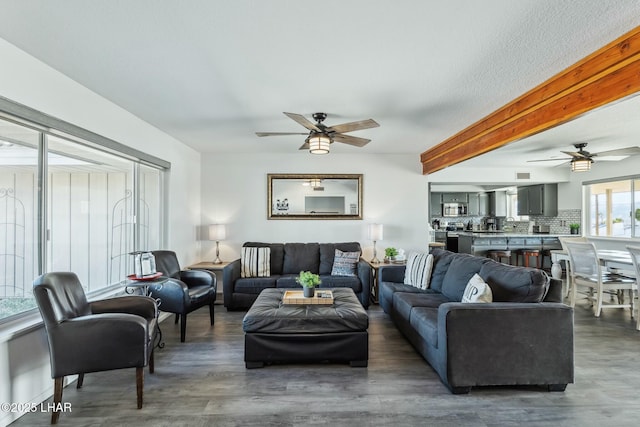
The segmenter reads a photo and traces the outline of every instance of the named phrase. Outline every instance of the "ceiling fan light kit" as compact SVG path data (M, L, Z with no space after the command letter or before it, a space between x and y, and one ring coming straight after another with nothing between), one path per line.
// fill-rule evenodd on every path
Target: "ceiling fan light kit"
M585 158L583 159L575 158L571 160L571 171L574 172L585 172L590 170L591 169L591 165L594 161L591 159Z
M309 152L312 154L329 154L330 150L331 139L325 135L321 134L317 134L310 136L307 140L309 147Z
M284 112L285 115L304 127L310 131L304 143L299 149L309 150L310 154L328 154L332 143L337 142L358 147L362 147L367 144L371 140L343 134L349 132L377 127L380 125L372 119L362 120L328 127L322 123L326 118L328 114L322 112L314 113L312 116L316 123L310 121L302 115L293 113ZM255 132L258 137L272 136L293 135L306 135L301 133L281 132Z

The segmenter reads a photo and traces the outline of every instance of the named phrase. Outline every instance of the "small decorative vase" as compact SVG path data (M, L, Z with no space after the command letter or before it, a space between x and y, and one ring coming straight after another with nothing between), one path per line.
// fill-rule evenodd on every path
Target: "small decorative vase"
M313 287L305 287L307 286L303 287L303 296L306 298L310 298L314 297L315 292L315 288Z

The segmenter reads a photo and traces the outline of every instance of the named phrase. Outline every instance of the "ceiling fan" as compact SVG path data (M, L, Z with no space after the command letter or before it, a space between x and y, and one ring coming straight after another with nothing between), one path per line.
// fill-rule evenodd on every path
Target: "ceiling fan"
M284 114L310 131L308 133L286 132L255 132L258 137L289 135L308 135L300 150L307 149L313 154L327 154L330 150L330 143L339 142L358 147L362 147L368 143L370 139L362 138L343 134L349 132L378 127L379 125L375 120L370 119L352 122L327 127L323 122L326 118L328 114L320 112L311 114L316 123L310 121L302 115L293 113L284 112Z
M594 162L593 158L598 156L598 160L607 161L611 161L620 160L620 157L626 157L640 154L640 147L628 147L620 149L610 150L597 153L591 153L585 150L587 143L578 143L573 145L578 151L560 151L572 157L569 158L554 158L538 160L530 160L527 162L556 161L560 161L565 160L570 162L572 171L586 171L590 170L591 166Z

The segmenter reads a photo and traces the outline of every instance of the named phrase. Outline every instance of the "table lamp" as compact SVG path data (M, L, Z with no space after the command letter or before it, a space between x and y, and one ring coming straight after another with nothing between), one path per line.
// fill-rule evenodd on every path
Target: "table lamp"
M377 258L376 241L383 240L383 224L369 224L368 229L368 233L369 239L373 241L373 257L370 262L374 264L378 264L380 262Z
M216 241L216 257L213 263L216 264L220 264L223 262L219 256L219 241L226 239L226 229L224 224L213 224L209 226L209 240Z

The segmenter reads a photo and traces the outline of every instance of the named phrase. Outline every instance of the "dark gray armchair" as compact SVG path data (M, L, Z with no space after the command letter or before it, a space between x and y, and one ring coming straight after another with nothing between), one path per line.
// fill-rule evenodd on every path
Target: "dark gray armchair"
M203 270L181 270L175 252L164 250L152 251L155 257L156 270L166 276L173 279L162 283L150 285L149 290L151 296L160 299L159 310L176 314L175 323L180 319L181 335L181 342L185 342L187 315L198 308L209 305L210 324L214 326L214 304L216 299L217 285L217 279L214 273Z
M154 343L157 332L157 306L154 299L143 296L126 296L88 302L81 284L77 276L70 272L51 272L36 278L34 282L34 295L45 325L50 351L51 375L54 380L54 398L55 408L59 408L62 397L64 376L78 374L77 388L81 388L85 373L136 367L137 406L140 410L143 400L143 369L148 363L150 373L154 372L153 353ZM59 410L52 412L51 424L55 424L59 416Z

